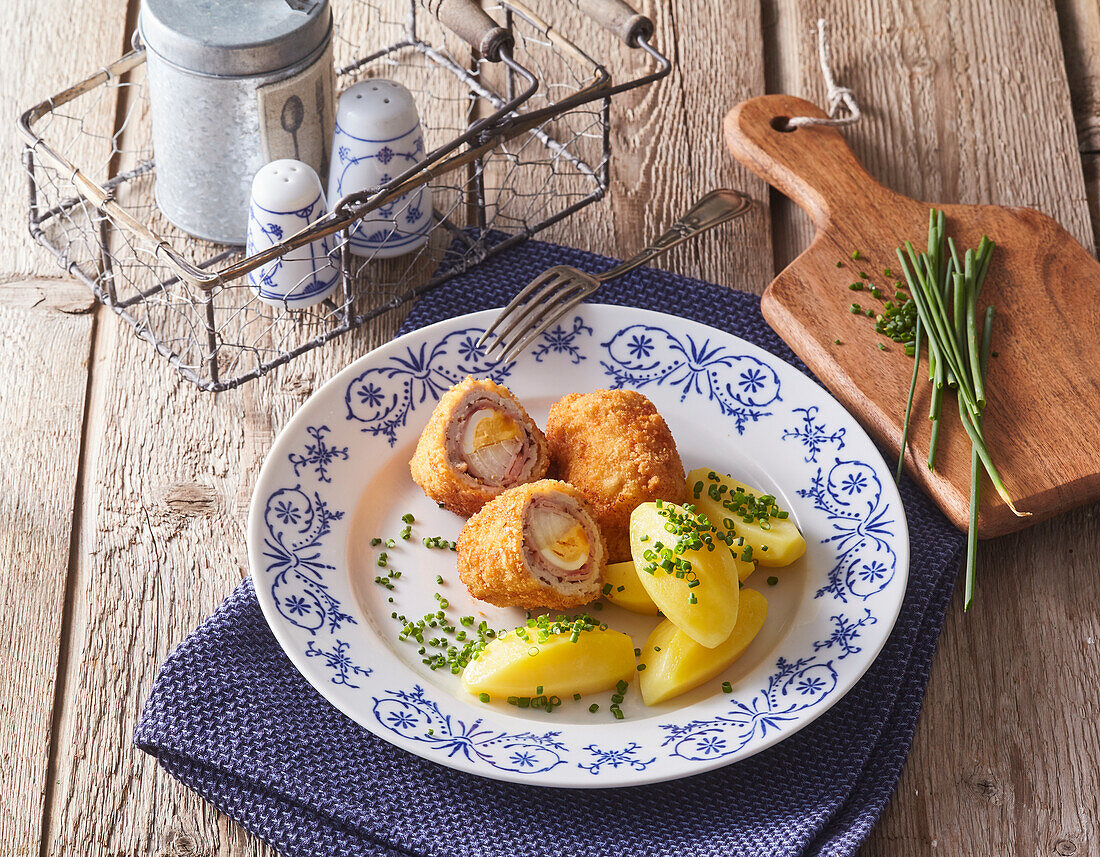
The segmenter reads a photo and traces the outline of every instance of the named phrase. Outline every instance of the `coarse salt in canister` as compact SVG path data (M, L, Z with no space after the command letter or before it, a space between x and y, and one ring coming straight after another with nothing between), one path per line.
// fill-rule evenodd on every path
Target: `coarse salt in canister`
M158 207L169 221L195 237L228 244L245 244L252 178L265 163L290 157L310 165L320 176L326 176L334 122L334 77L332 55L332 15L328 0L142 0L139 24L140 36L146 47L156 178L155 193Z

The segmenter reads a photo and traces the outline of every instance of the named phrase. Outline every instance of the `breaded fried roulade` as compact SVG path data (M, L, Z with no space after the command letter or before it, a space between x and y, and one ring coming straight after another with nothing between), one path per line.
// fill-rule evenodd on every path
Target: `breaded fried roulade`
M670 430L650 400L639 392L628 390L598 390L592 393L567 395L552 406L547 423L546 434L550 450L552 475L576 486L591 505L607 546L609 563L631 559L628 529L631 512L641 503L659 499L677 503L685 502L686 490L685 471Z
M549 460L545 436L507 388L490 380L468 377L442 395L419 439L410 467L412 478L429 497L449 510L464 516L472 515L491 499L510 487L540 479L546 474Z
M503 607L565 609L589 603L599 597L607 556L598 525L581 493L573 486L555 480L543 480L509 489L486 504L463 528L457 541L457 566L461 580L475 598Z

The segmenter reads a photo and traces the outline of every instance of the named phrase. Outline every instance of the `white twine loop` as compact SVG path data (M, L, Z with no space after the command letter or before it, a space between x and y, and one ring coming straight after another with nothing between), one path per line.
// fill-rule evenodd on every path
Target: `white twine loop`
M787 125L794 128L814 125L829 126L844 126L854 123L860 119L861 111L850 88L839 86L835 81L831 65L831 52L827 34L827 21L822 17L817 22L819 61L827 89L828 118L801 116L789 118ZM842 104L849 114L845 116L836 116Z

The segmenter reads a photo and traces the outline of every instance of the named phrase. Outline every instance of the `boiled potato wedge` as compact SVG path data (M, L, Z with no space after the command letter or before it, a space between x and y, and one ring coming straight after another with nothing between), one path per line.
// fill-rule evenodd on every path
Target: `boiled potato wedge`
M604 576L604 598L616 605L632 612L647 615L659 615L660 611L646 590L638 576L633 560L608 564Z
M745 539L745 544L752 547L752 559L763 567L781 567L791 564L805 553L806 542L792 519L772 517L763 525L756 521L750 523L743 521L744 515L735 513L729 500L740 491L741 495L752 500L766 496L766 493L709 468L697 468L689 473L687 478L689 501L703 514L720 528L727 529L725 521L732 521L734 533Z
M633 643L629 635L613 630L596 628L580 632L575 643L568 633L551 635L545 642L536 642L537 636L532 631L526 641L515 630L492 641L462 671L462 685L471 694L489 693L491 697L527 697L594 693L615 687L619 681L631 681L637 670Z
M639 674L640 691L646 705L654 705L684 693L718 676L743 653L764 624L768 608L767 601L758 591L746 588L741 590L736 623L730 636L717 647L709 648L701 646L668 620L658 625L650 635L643 649L641 660L647 667Z
M629 528L632 555L644 588L662 613L675 625L702 646L716 647L729 637L737 618L741 564L727 545L718 539L718 531L712 526L699 526L697 516L674 504L650 502L639 505L632 513ZM701 547L684 547L688 541ZM689 532L674 533L669 529Z

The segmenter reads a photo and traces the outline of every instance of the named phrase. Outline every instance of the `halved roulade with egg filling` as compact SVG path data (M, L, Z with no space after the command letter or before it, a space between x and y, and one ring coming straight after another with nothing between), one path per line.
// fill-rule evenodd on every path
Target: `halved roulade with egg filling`
M570 484L554 480L544 480L512 488L490 501L465 524L457 543L459 576L474 597L499 606L565 609L589 603L599 596L607 559L605 546L591 509L581 493Z
M468 377L442 396L419 440L410 467L412 477L431 499L453 512L465 516L473 515L488 501L508 488L541 479L547 471L549 460L545 437L523 407L507 388L490 380Z

